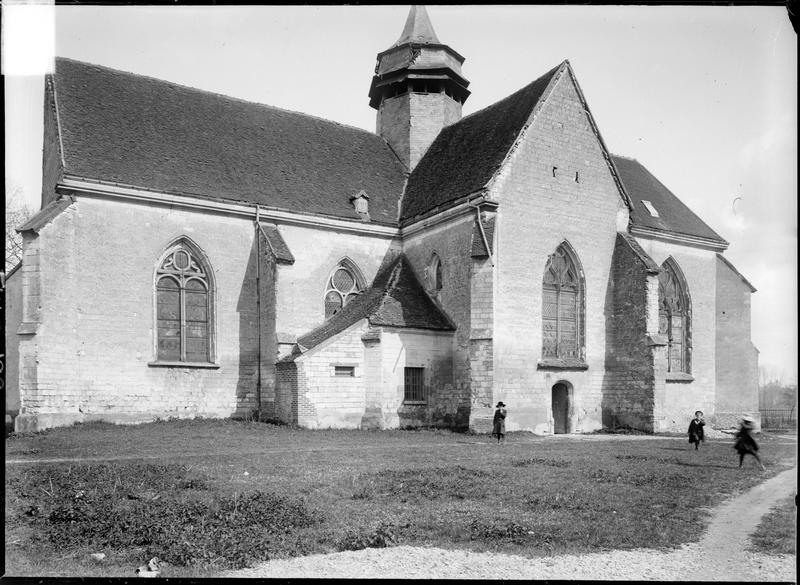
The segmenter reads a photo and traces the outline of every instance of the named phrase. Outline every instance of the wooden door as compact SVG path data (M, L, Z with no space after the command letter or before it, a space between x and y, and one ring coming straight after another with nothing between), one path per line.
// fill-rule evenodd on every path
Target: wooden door
M569 406L568 389L566 385L562 383L557 383L552 388L552 412L554 423L554 434L563 434L568 432L568 410Z

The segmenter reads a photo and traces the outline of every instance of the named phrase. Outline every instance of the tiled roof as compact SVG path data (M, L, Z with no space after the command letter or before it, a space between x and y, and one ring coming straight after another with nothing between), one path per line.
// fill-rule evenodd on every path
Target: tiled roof
M661 272L661 270L657 263L650 257L632 235L622 232L618 232L617 236L624 242L625 242L635 255L638 257L645 267L646 271L652 274L657 274Z
M261 227L263 230L269 249L274 256L277 263L284 264L293 264L295 259L284 240L277 226L273 225L268 225L262 224Z
M311 349L327 339L343 331L362 319L367 319L371 325L434 330L451 331L456 328L450 319L432 300L419 282L412 268L402 253L385 267L379 271L370 287L349 303L321 326L298 338L297 343L307 349Z
M492 216L481 221L483 228L483 235L477 220L474 221L472 239L471 257L487 257L491 255L492 251L496 217ZM489 249L485 246L488 242ZM486 242L484 242L484 236L485 234Z
M52 201L34 215L27 221L16 229L17 233L31 230L37 233L45 226L51 222L56 217L73 203L72 199L68 197L62 197Z
M412 5L403 30L399 39L393 46L394 47L407 43L440 43L431 23L425 6L419 5Z
M373 222L396 225L397 205L406 177L405 169L384 140L373 133L299 113L274 108L151 78L62 58L56 60L55 84L66 174L97 181L116 183L163 192L251 203L281 209L359 220L349 198L363 189L370 194L370 217Z
M728 243L706 224L640 163L635 159L614 155L613 159L627 191L633 202L633 209L631 213L631 224L661 231L700 237ZM658 213L658 217L653 216L642 201L648 201Z
M437 207L445 206L484 187L490 180L505 158L554 75L564 64L562 63L530 84L504 99L443 129L414 169L409 177L402 203L401 222L425 213Z

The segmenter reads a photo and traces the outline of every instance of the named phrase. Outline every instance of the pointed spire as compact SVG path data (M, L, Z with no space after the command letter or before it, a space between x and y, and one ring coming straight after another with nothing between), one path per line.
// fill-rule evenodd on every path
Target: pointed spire
M440 44L427 13L425 6L421 5L412 5L404 28L399 39L393 46L394 47L408 43L435 44Z

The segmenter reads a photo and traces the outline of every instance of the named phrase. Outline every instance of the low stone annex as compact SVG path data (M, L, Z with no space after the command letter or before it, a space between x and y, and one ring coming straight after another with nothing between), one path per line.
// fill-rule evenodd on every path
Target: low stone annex
M608 151L569 62L564 61L503 100L463 118L462 106L470 94L461 66L465 58L438 39L424 7L413 6L398 41L378 55L368 102L377 112L376 132L73 60L59 58L45 85L42 210L22 227L24 259L6 278L7 410L19 432L99 419L129 424L167 417L256 417L314 428L399 428L429 425L489 432L495 403L507 404L507 431L582 433L611 428L684 432L692 412L702 410L713 425L728 425L744 413L757 418L757 351L750 341L750 295L756 290L723 255L728 244L637 161Z

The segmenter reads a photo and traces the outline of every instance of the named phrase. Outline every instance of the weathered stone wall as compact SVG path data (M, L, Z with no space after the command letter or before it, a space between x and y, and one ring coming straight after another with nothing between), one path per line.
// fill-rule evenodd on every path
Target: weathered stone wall
M601 405L606 349L606 296L618 226L627 224L627 211L571 77L567 73L561 77L492 187L490 196L500 201L497 224L494 352L494 400L503 400L508 406L507 430L552 431L551 409L552 385L563 380L572 387L571 430L588 432L601 427ZM587 370L542 370L537 366L542 354L542 281L548 256L564 241L569 242L582 265L585 285L585 341Z
M22 271L20 265L6 276L4 296L5 296L4 314L5 338L5 354L3 358L4 373L5 411L7 415L16 416L20 407L19 384L19 348L17 330L22 321Z
M690 330L691 346L691 380L671 379L666 373L663 399L656 389L656 397L654 419L657 430L685 431L696 410L702 410L710 421L716 409L715 402L716 372L715 366L716 352L716 255L713 251L637 236L637 241L657 265L661 266L667 258L672 257L680 269L686 281L691 304Z
M391 428L428 425L448 427L467 427L468 413L453 394L452 333L383 327L362 339L369 328L367 320L363 320L289 362L279 362L276 408L280 420L309 428ZM405 404L404 399L404 376L406 367L424 367L425 403ZM354 377L335 376L335 366L354 367Z
M655 377L653 348L648 334L657 333L657 323L654 332L648 326L651 306L657 299L648 299L648 292L654 288L647 283L655 281L657 296L657 276L650 274L647 265L635 252L624 236L619 234L615 245L612 269L612 275L606 300L607 335L605 368L606 374L603 382L602 421L605 428L630 428L649 431L653 431L654 393Z
M367 322L363 320L301 356L295 359L298 372L302 372L305 383L297 385L297 424L306 428L360 428L365 412L364 361L364 345L360 338L367 328ZM335 376L335 366L349 366L354 368L354 377Z
M405 239L403 250L421 283L429 287L427 275L429 264L434 253L439 257L442 267L442 287L440 291L428 291L453 321L456 327L454 340L452 396L447 398L448 403L455 404L457 412L468 412L471 404L471 362L473 350L471 349L472 289L473 260L470 255L475 215L465 215L454 220L417 233Z
M444 93L407 93L381 101L377 116L377 133L385 138L398 156L409 169L413 169L422 157L441 129L461 119L463 106Z
M491 432L494 401L494 359L493 355L494 319L494 273L493 259L477 257L472 259L472 270L470 304L471 317L470 340L470 428L477 432Z
M323 323L325 319L324 297L328 280L334 269L343 258L349 258L362 274L365 286L369 286L383 263L391 260L399 251L400 244L387 237L363 235L348 232L293 225L280 225L280 231L289 249L296 259L293 265L279 265L277 269L276 304L276 330L284 339L301 336Z
M26 234L26 256L23 267L25 320L38 324L35 334L20 336L22 412L17 421L38 428L82 420L103 419L121 422L140 422L158 417L221 416L249 413L255 409L255 385L257 374L256 258L253 221L247 219L182 210L155 205L81 198L35 235ZM214 281L216 368L154 367L148 364L155 361L154 321L155 317L154 275L158 261L171 242L180 237L189 237L208 258ZM276 354L274 326L268 312L262 315L262 350L267 356ZM274 385L274 366L266 363L261 375L267 400ZM270 290L270 267L266 265L262 274L262 290Z
M722 259L716 258L716 399L714 424L723 427L734 427L738 418L745 414L758 418L758 353L751 341L751 289L734 270L729 267Z
M381 345L383 377L385 382L385 401L382 405L387 427L401 427L436 426L452 428L466 428L469 420L469 412L460 395L453 390L453 334L430 331L382 328ZM424 367L425 404L404 404L404 371L406 367Z

